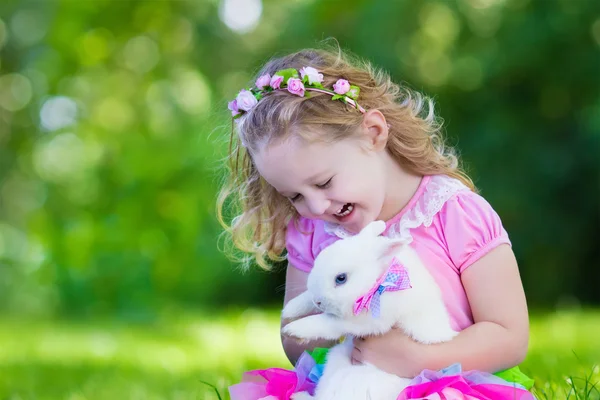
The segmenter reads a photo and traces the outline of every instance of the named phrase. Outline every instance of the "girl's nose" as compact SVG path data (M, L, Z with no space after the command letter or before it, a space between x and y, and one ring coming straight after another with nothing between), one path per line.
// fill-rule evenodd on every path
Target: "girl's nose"
M324 214L331 205L330 201L322 197L318 198L307 199L307 206L311 214L318 216Z

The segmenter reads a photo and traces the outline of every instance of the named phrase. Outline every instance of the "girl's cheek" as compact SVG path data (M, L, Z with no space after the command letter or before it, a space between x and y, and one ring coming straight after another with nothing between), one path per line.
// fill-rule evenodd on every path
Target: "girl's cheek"
M329 199L342 200L340 197L343 197L344 193L342 192L346 192L349 190L344 190L342 189L343 183L337 183L337 185L331 189L329 193L328 194Z
M312 217L306 208L300 205L297 205L293 204L293 205L300 216L305 217Z

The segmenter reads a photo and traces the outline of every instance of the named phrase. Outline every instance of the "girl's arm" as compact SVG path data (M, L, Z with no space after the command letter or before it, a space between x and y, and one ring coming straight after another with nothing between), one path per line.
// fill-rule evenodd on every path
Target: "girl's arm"
M432 345L425 345L415 342L396 329L382 336L372 337L357 341L353 356L358 361L371 363L386 371L404 377L412 377L418 374L424 369L438 370L457 362L461 362L463 370L475 370L495 372L517 365L524 359L528 348L529 326L527 306L516 260L509 245L500 245L469 267L462 275L462 281L468 297L475 323L461 332L450 342Z
M284 306L292 299L305 291L307 287L307 283L308 273L302 271L289 264L288 265L286 275ZM335 341L328 341L324 340L320 341L314 341L304 344L299 344L292 338L286 337L282 335L282 343L284 351L290 362L294 365L304 350L311 350L316 347L330 347L334 345ZM281 320L281 328L292 320Z
M462 275L462 282L468 297L475 324L464 330L452 341L446 345L432 346L429 352L431 367L443 368L442 362L455 360L460 361L465 370L474 369L491 372L496 372L519 364L526 357L529 335L529 322L526 300L516 260L509 245L501 245L469 267Z

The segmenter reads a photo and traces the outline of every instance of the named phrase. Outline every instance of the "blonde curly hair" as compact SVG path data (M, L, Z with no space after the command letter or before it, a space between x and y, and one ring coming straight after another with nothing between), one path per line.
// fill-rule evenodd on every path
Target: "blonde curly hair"
M274 91L261 99L252 110L242 115L232 129L229 146L229 173L217 198L217 215L230 245L227 252L246 267L254 261L263 269L271 269L271 263L284 260L286 226L290 219L299 217L293 206L261 177L252 160L252 154L265 145L292 135L298 135L309 141L319 140L331 142L355 136L364 117L360 112L326 94L312 93L310 97L299 97L284 91ZM387 150L406 170L422 175L444 174L458 179L475 191L472 181L459 165L458 159L453 149L445 146L440 121L435 115L433 101L420 93L392 82L388 74L361 60L344 53L340 50L306 49L269 61L256 76L273 75L277 71L289 68L313 67L324 75L323 86L330 87L341 77L360 88L359 104L367 110L377 109L384 115L390 128ZM242 252L235 256L235 248ZM313 134L319 132L318 138Z

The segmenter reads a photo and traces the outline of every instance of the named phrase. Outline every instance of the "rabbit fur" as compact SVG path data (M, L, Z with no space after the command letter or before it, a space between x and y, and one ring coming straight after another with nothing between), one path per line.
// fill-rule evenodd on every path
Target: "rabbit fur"
M364 400L369 399L394 400L411 380L384 372L369 364L352 365L350 356L353 348L352 336L363 336L383 334L393 328L399 328L416 341L427 344L438 343L452 339L457 333L452 327L439 287L416 253L406 242L382 236L386 226L383 221L374 221L366 226L359 234L338 241L324 249L316 259L307 281L307 290L287 303L282 312L283 319L301 318L286 324L281 331L285 335L306 342L318 339L335 340L347 335L345 342L332 347L328 354L323 375L318 382L314 397L305 392L294 394L293 400L315 399L320 400ZM370 311L363 310L356 316L353 311L355 301L370 290L389 266L394 257L406 268L412 288L383 293L380 298L380 314L375 318ZM316 311L320 314L306 316Z

